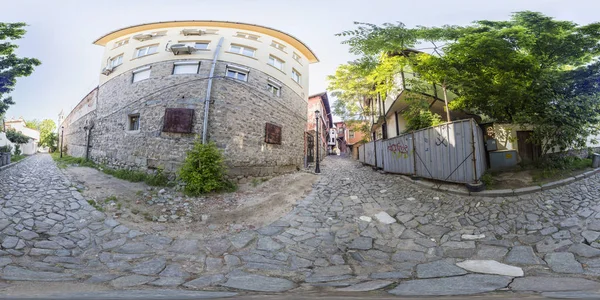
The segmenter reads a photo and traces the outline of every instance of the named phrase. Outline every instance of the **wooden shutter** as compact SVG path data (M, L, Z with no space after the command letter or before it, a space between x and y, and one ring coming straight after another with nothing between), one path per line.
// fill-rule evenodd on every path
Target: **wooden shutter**
M271 144L281 144L281 133L282 127L271 123L266 123L265 128L265 142Z
M194 109L174 108L167 108L165 111L164 121L163 128L163 132L182 133L191 133L193 126L193 121Z

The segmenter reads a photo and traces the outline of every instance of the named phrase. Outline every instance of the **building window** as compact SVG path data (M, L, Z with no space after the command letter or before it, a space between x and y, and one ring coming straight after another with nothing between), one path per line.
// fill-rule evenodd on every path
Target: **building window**
M252 57L254 57L256 50L257 49L250 48L245 46L235 45L232 44L230 48L230 52L247 56Z
M199 71L200 62L196 61L189 61L185 62L175 62L174 64L173 71L173 75L180 74L197 74Z
M284 65L284 61L274 56L270 55L269 58L268 64L280 70L283 70Z
M355 132L352 130L350 130L349 133L349 138L352 139L355 137Z
M157 49L158 45L149 45L151 46L140 47L142 48L137 48L135 54L135 58L140 57L152 54L157 52Z
M133 77L132 81L135 82L141 81L146 79L150 78L151 70L151 68L150 67L147 67L143 68L133 71Z
M285 46L282 44L275 41L272 41L271 46L285 52Z
M298 54L294 52L292 57L294 57L292 58L298 62L298 63L302 64L301 62L301 58Z
M281 94L281 87L279 86L277 86L271 83L268 83L267 86L267 90L272 94L279 97Z
M122 64L123 56L122 54L118 56L111 59L109 63L109 66L113 68L121 64Z
M247 81L249 71L228 66L226 73L226 77L227 77L243 81Z
M115 42L113 49L116 48L123 46L129 43L129 39L125 39Z
M300 84L301 79L301 75L297 70L293 69L292 70L292 74L291 78L297 83Z
M128 130L131 131L135 131L139 130L140 120L140 115L138 114L133 114L128 116Z
M195 42L194 46L196 48L194 49L203 50L208 50L209 44L209 42Z
M244 38L252 40L254 40L258 41L260 37L257 35L252 34L248 33L241 32L237 32L236 37Z

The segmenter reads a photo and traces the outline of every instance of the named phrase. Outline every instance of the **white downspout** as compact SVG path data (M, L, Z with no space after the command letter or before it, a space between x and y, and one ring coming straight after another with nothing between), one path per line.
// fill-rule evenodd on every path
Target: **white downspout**
M202 143L206 145L207 139L209 108L210 100L212 85L213 77L217 61L218 55L224 39L225 38L221 37L216 48L215 47L215 52L212 63L209 75L206 97L204 103L204 116L202 132Z

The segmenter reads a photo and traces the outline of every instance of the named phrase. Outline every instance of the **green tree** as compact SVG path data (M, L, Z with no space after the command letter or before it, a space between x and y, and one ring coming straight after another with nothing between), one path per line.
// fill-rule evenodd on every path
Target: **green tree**
M9 106L15 103L7 94L13 91L18 77L24 77L28 76L33 72L34 66L38 66L42 63L34 58L26 58L18 57L14 52L18 46L8 41L17 40L23 37L26 32L24 28L27 25L24 23L0 23L0 41L5 41L0 44L0 115L6 112Z
M40 129L40 121L36 119L31 119L33 120L25 120L26 126L28 128L34 129L39 131Z
M30 138L20 132L18 132L14 129L8 129L6 132L7 139L13 143L18 144L24 144L29 142Z
M55 132L51 132L47 137L47 143L46 143L49 148L49 151L52 153L57 151L59 142L58 141L58 134Z
M44 119L46 120L41 121L39 125L40 137L40 141L39 145L44 146L51 147L55 141L55 138L56 124L53 120L49 119Z
M402 50L411 43L425 45L432 54L424 53L410 55L413 70L423 75L423 80L436 81L459 95L449 104L451 109L460 109L488 117L493 121L519 124L534 127L534 141L542 145L545 152L558 148L563 150L583 145L587 136L597 129L600 110L600 90L598 86L600 49L600 22L582 26L570 21L560 21L536 12L525 11L514 13L508 21L477 21L468 26L420 27L409 29L402 24L362 25L356 30L342 33L350 38L345 42L350 45L353 53L368 56Z

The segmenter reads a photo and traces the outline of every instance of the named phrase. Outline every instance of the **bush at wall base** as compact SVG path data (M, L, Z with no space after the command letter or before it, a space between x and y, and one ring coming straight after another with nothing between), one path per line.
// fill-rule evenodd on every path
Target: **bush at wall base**
M213 141L207 144L203 144L197 139L192 150L188 151L185 161L179 172L180 178L185 184L184 192L189 195L196 196L202 194L218 191L233 189L234 185L227 180L225 176L226 172L226 168L222 152Z

